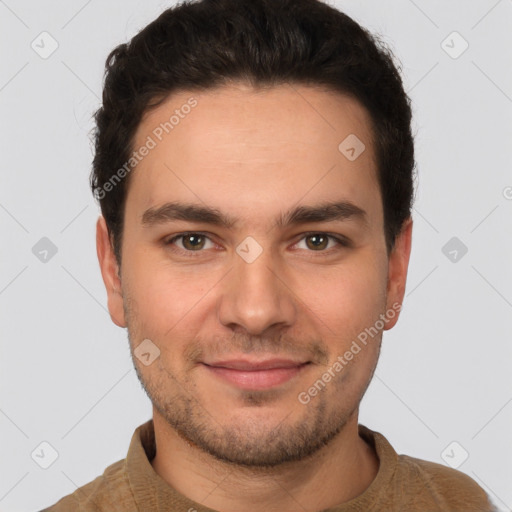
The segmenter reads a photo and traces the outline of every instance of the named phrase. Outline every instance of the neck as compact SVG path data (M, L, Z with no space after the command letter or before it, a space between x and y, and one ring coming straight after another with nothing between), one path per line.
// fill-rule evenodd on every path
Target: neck
M365 491L377 475L379 463L376 453L358 434L357 410L341 431L331 442L303 461L291 462L272 468L248 468L225 463L216 459L180 437L167 423L155 409L153 417L156 445L156 455L151 463L156 473L179 493L204 506L225 512L235 512L242 510L257 512L272 509L284 512L296 511L298 507L306 510L320 511L351 500Z

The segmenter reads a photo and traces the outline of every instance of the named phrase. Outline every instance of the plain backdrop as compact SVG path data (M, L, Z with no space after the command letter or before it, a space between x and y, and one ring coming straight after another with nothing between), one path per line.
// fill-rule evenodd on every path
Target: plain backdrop
M151 418L151 406L135 375L129 353L126 331L113 325L107 312L105 293L96 257L94 224L100 212L88 188L92 151L89 138L94 110L99 106L105 57L114 46L129 39L172 3L159 0L96 0L44 1L0 0L0 149L1 184L0 189L0 347L0 511L18 512L41 510L102 473L106 466L125 457L134 428ZM512 104L512 1L347 0L331 2L367 28L382 35L401 63L405 86L413 101L418 173L413 247L405 303L398 326L384 335L381 360L361 407L360 422L384 434L398 452L444 464L448 461L478 481L502 511L512 508L512 379L511 374L512 258L512 174L511 170ZM42 245L49 251L45 263L36 254ZM45 470L40 464L56 458Z

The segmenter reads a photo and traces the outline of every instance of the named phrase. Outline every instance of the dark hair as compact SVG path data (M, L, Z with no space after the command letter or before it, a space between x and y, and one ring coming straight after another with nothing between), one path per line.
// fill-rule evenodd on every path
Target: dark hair
M378 178L384 207L385 234L388 253L392 248L405 220L411 215L413 196L414 147L411 129L411 108L399 72L393 61L393 54L378 36L372 35L344 13L317 0L202 0L197 2L185 1L168 9L136 35L130 42L117 46L107 57L102 105L95 114L95 154L90 182L94 195L99 200L117 260L120 265L124 210L130 175L113 183L111 177L130 160L134 135L144 114L159 104L173 92L211 89L234 81L245 81L257 88L287 83L320 86L355 97L371 115Z

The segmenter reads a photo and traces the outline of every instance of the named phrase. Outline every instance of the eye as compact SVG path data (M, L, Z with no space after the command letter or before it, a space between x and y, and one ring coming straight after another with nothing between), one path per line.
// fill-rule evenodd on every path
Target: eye
M309 233L305 234L301 241L305 240L305 248L313 252L327 252L334 247L339 246L345 247L349 246L348 241L341 237L336 236L321 232L317 232L313 233ZM330 240L334 243L329 246ZM303 246L298 248L304 248Z
M212 248L214 244L205 234L201 233L193 232L188 233L183 233L175 236L165 242L165 245L169 246L175 251L174 244L182 251L189 252L201 252L202 249ZM182 241L176 244L174 243L180 240ZM210 246L206 243L209 242Z
M164 245L174 252L191 257L198 256L205 249L213 249L215 245L210 238L205 233L197 232L189 232L176 235L164 242ZM331 235L323 232L313 232L304 234L302 238L296 245L299 249L305 249L309 252L329 253L334 250L350 246L350 242L342 236ZM298 246L305 241L305 247Z

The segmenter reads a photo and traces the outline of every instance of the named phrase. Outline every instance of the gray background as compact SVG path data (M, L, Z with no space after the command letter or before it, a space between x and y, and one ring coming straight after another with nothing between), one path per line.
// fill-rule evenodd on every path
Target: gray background
M0 66L1 150L0 227L2 238L0 269L1 394L0 399L0 511L38 511L101 474L107 465L125 457L134 428L151 417L151 408L132 368L126 333L110 322L95 250L95 224L99 211L87 187L92 152L88 135L92 127L91 114L99 105L104 61L111 48L128 39L172 3L152 0L0 1ZM382 34L402 63L406 88L413 100L419 176L412 257L404 308L398 327L385 334L381 358L374 379L362 404L360 422L386 435L397 451L444 464L455 464L484 487L502 511L512 508L512 395L510 327L512 308L512 175L511 171L512 103L512 0L452 1L348 0L332 2L367 28ZM58 248L42 262L31 249L45 236ZM44 60L31 46L33 40L40 53L51 49L52 40L39 34L46 30L60 46ZM59 456L46 470L39 465L51 463L52 451L40 442L48 442ZM455 245L442 249L453 236ZM466 40L470 47L459 56ZM462 256L462 242L469 252Z

